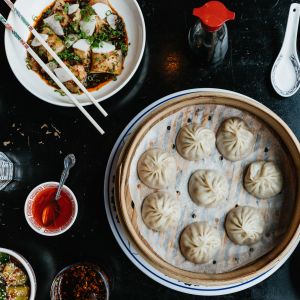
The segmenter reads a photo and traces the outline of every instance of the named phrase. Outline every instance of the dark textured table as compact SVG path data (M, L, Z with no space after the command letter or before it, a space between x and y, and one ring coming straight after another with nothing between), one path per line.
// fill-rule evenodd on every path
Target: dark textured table
M286 24L290 1L286 0L236 1L225 1L229 8L236 12L236 20L228 24L230 42L227 56L222 66L215 69L201 68L193 61L187 46L187 32L194 20L191 14L193 7L202 5L204 1L179 1L139 0L145 18L147 33L146 50L141 64L135 76L123 90L102 104L110 115L107 119L102 118L94 107L88 109L108 133L101 137L78 110L57 107L39 100L32 95L17 81L9 67L4 50L3 35L4 31L1 26L0 67L1 71L0 92L0 150L8 154L17 164L18 181L14 182L6 192L0 192L0 246L16 250L23 254L31 263L37 275L38 287L37 300L48 299L50 285L55 274L68 264L80 261L94 261L108 266L113 274L114 281L111 299L196 299L196 297L175 292L151 280L138 270L125 256L116 242L109 227L105 213L103 199L103 183L106 164L111 150L118 136L127 123L142 109L157 99L175 91L198 87L210 87L227 89L242 93L259 101L274 111L289 125L296 135L300 138L300 104L299 93L288 99L282 99L274 93L270 83L270 70L280 48ZM79 200L79 214L76 222L70 230L61 236L50 238L39 235L29 228L25 220L23 209L25 199L31 188L44 181L59 180L64 155L72 152L76 155L78 163L71 173L68 184L73 190ZM292 256L274 275L251 289L219 298L231 299L300 299L299 271L300 263L299 246ZM7 15L8 11L1 0L1 12Z

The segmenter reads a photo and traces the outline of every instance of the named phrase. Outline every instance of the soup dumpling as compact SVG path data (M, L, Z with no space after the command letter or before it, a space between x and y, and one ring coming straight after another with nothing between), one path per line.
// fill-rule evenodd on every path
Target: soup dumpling
M241 119L236 117L232 117L224 121L219 129L217 133L216 144L218 149L223 156L227 159L232 161L236 161L244 159L248 155L249 155L253 148L255 143L255 135L251 131L247 124Z
M200 206L211 206L225 200L227 196L228 192L228 184L227 179L216 171L212 170L199 170L194 172L190 178L188 185L189 193L194 203Z
M248 206L239 206L230 210L226 217L225 226L227 234L230 240L236 244L243 245L250 245L255 243L259 241L262 237L264 231L265 225L264 219L262 214L257 208Z
M161 191L150 194L146 197L143 202L142 209L142 216L143 220L147 227L155 231L164 231L178 222L180 213L180 209L178 201L172 197L169 193Z
M181 128L177 136L176 141L176 147L179 154L184 158L191 161L196 160L200 160L204 156L211 154L215 144L215 135L213 131L209 129L204 128L197 124L191 124Z
M141 181L150 188L157 189L167 188L170 185L175 182L176 172L176 162L173 156L172 157L169 153L157 148L148 150L143 153L138 162L137 171L138 171L138 175Z
M250 164L247 170L244 180L244 185L247 191L254 196L260 198L269 198L275 196L281 192L283 185L283 177L280 170L273 161L257 161Z
M206 263L210 261L215 255L219 250L221 246L221 238L219 233L216 229L209 225L205 222L196 222L187 226L183 231L180 237L180 249L184 257L188 260L194 263L199 264Z

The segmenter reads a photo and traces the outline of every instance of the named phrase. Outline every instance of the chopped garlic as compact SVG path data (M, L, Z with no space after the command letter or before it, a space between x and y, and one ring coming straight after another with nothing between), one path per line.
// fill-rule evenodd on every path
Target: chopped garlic
M78 10L79 6L79 4L73 4L69 6L68 11L68 15L70 15L74 13Z
M112 43L108 42L101 42L98 47L92 49L93 53L108 53L115 50L115 46Z
M93 5L92 6L92 7L95 11L98 16L102 19L105 19L108 15L108 14L112 12L111 8L107 5L103 3L97 3Z
M83 32L89 36L92 36L95 30L96 24L96 16L94 15L92 15L89 20L90 21L80 21L80 28Z
M86 39L81 39L79 40L75 43L73 44L73 48L76 49L86 52L89 51L90 47L90 45Z
M40 41L35 37L32 41L31 44L31 46L36 47L40 46L42 45ZM45 41L47 41L48 37L49 37L48 34L40 34L40 37Z
M116 29L116 24L117 16L113 14L111 14L107 16L107 21L110 26L114 29Z
M62 36L64 35L64 32L62 27L59 21L55 19L55 14L44 19L44 23L48 25L57 35Z
M57 67L58 66L56 62L52 61L50 62L49 62L46 64L51 71L54 71Z
M62 68L58 68L54 69L54 71L55 74L62 83L72 80L72 77Z

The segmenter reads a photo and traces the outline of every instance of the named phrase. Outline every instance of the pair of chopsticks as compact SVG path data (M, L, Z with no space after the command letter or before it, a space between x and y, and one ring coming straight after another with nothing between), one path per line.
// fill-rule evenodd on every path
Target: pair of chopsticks
M26 50L45 71L50 77L63 91L77 107L85 116L95 127L101 134L104 134L104 131L80 103L69 91L64 85L40 58L35 52L20 36L7 21L0 12L0 20L3 24L23 46ZM107 114L106 111L102 108L93 96L88 91L72 72L69 69L58 56L44 40L39 34L29 23L26 19L14 5L10 0L4 0L4 1L16 15L20 18L23 23L32 33L51 55L62 68L70 75L72 79L90 100L106 118Z

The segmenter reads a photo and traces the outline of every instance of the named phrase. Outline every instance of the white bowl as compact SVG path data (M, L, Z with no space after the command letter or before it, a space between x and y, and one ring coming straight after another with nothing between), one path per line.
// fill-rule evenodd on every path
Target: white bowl
M73 206L73 213L69 222L62 227L55 230L50 230L37 224L32 214L32 205L35 198L38 193L45 189L49 187L58 187L59 183L57 182L45 182L35 187L29 194L25 202L24 208L24 212L26 220L31 228L38 233L42 235L49 236L56 236L61 234L67 231L74 223L76 219L78 212L78 205L77 200L74 194L65 184L62 189L68 195L72 202Z
M124 20L128 36L129 47L128 54L125 59L124 68L121 74L118 76L116 81L112 81L96 91L92 92L93 96L100 102L112 96L125 86L135 73L139 65L142 58L145 46L145 40L146 36L145 25L142 13L139 6L135 0L128 0L124 1L116 0L109 0L111 5L120 15ZM72 107L74 106L66 96L62 96L58 93L53 91L56 89L46 84L39 76L36 72L27 69L25 60L26 58L26 50L7 29L5 32L5 49L9 64L15 75L22 85L29 91L37 97L45 101L59 106ZM41 0L37 1L29 0L16 0L15 5L28 21L33 25L35 16L39 16L44 9L55 1L53 0ZM11 12L7 20L25 41L29 38L30 32L22 22L15 14ZM87 105L92 104L85 95L73 95L79 100L82 105Z
M30 296L29 300L33 300L35 299L37 286L35 274L31 266L27 260L21 255L16 252L15 251L4 248L0 248L0 252L3 253L5 253L13 257L18 261L20 262L20 263L24 268L25 269L29 279L30 285Z

